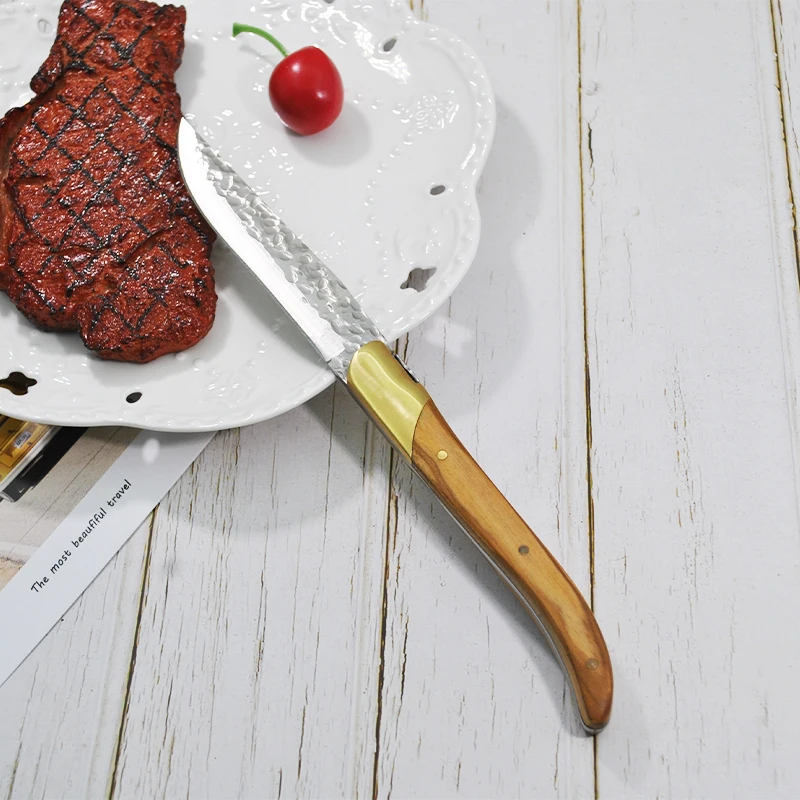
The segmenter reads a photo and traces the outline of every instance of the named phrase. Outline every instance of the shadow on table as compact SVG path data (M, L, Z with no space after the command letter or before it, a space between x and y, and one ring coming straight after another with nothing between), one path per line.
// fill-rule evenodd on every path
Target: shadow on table
M564 730L577 738L585 737L574 698L561 667L546 638L504 581L439 502L425 483L400 460L396 458L392 486L395 491L406 495L414 510L409 514L421 521L419 536L429 533L444 542L443 551L449 555L462 573L467 573L478 586L483 596L510 621L520 641L524 642L531 662L536 665L537 683L529 688L546 692L558 708ZM608 638L615 680L614 708L608 730L598 738L598 762L622 781L634 788L645 785L648 764L644 763L626 766L617 759L606 759L607 750L603 747L604 739L628 737L633 730L639 741L649 738L646 728L646 716L636 684L622 665L614 660L613 639ZM355 464L362 464L364 455L362 418L363 412L342 386L331 387L305 406L321 425L327 425L331 418L331 404L336 391L333 433L339 446L343 447ZM389 482L387 459L380 468ZM299 499L297 513L307 513L307 509ZM612 752L619 753L618 744Z
M470 575L472 580L476 581L487 601L499 608L504 617L509 620L528 650L531 662L536 664L537 677L543 682L538 686L520 686L520 692L541 688L542 683L558 708L564 728L572 735L583 737L575 703L557 659L544 636L504 581L440 504L426 484L398 459L392 482L395 491L406 493L414 508L412 515L422 521L419 534L430 531L445 543L445 552L451 555L459 570ZM361 463L363 459L363 437L354 434L359 428L361 410L342 387L328 389L306 407L321 425L329 421L334 390L336 407L333 430L338 445L344 448L355 462Z
M437 500L426 483L402 463L398 467L404 474L397 476L405 487L411 487L411 495L418 518L424 521L426 528L442 539L460 571L471 576L484 596L511 622L519 640L524 643L531 662L536 665L536 678L542 682L530 686L520 685L520 693L544 689L558 709L564 729L574 736L584 738L575 701L559 662L544 635L504 580Z
M469 393L465 392L464 381L474 381L476 369L474 342L476 334L481 336L480 351L498 356L481 362L484 395L494 395L503 391L507 378L526 368L520 361L528 348L516 345L531 336L530 309L526 308L526 292L520 288L520 274L557 268L551 263L530 263L518 250L534 232L542 201L542 177L541 158L529 133L516 113L498 99L496 135L477 192L481 221L481 239L473 264L454 294L441 310L410 335L413 352L425 349L428 363L436 363L446 357L449 380L436 389L436 399L439 406L456 413L465 407ZM444 314L447 319L447 337L440 334ZM549 202L558 202L554 196Z
M495 270L502 271L503 302L487 303L481 308L481 350L504 353L490 366L496 371L486 386L491 393L501 390L503 378L519 368L517 363L523 348L508 347L508 340L519 340L526 335L525 293L517 290L514 248L536 218L540 203L539 159L532 141L519 118L502 102L498 102L498 122L494 146L487 162L479 191L479 200L483 221L482 239L473 266L456 292L469 302L450 304L448 326L474 331L475 306L468 298L485 299ZM537 668L537 673L560 712L565 730L576 736L583 736L574 699L557 660L544 636L505 583L442 507L422 481L401 465L395 477L401 491L410 491L416 515L445 542L459 568L474 577L484 594L513 624ZM353 416L362 413L338 386L333 434L356 463L363 460L363 438L352 435L355 422ZM468 395L456 375L435 393L435 399L450 411L457 411ZM462 356L448 348L447 359L455 363L454 373L475 369L474 348L466 347ZM329 391L307 405L308 409L323 425L331 412ZM431 344L424 331L436 322L434 317L421 331L412 335L416 343L422 336L426 346L441 350L440 336ZM458 313L466 313L470 318L461 323ZM496 319L487 318L487 312L496 313Z
M655 752L648 758L623 759L619 755L626 750L630 754L630 742L634 743L638 752L649 752L651 743L648 727L648 719L637 684L629 674L628 665L615 662L613 648L610 654L614 671L614 702L611 719L607 728L598 738L597 755L597 768L599 779L604 781L604 786L613 787L614 783L606 783L610 773L620 786L624 786L629 792L638 796L652 790L652 779L648 780L648 774L652 769L651 765L658 757ZM663 675L663 691L668 692L674 688L669 682L668 676ZM647 678L640 674L638 684L642 685ZM678 724L674 720L665 724Z
M473 347L465 347L463 354L454 353L449 329L461 326L475 332L475 306L468 298L483 302L491 288L493 270L503 270L503 302L486 302L480 309L481 350L503 354L484 367L494 371L485 385L488 392L500 392L505 379L523 366L517 362L524 349L507 346L509 341L520 341L529 334L530 323L524 307L526 294L517 289L517 269L535 269L537 265L515 264L515 248L537 218L541 201L540 161L534 145L522 122L502 102L498 102L498 123L494 147L486 165L479 196L483 222L483 234L475 262L456 294L468 300L449 304L447 362L454 362L453 376L434 392L441 406L455 413L469 398L457 375L475 367ZM584 737L575 700L558 661L543 634L502 579L432 495L426 484L400 464L392 481L399 490L410 493L415 515L444 542L460 570L471 575L484 595L508 619L527 648L531 661L537 665L537 677L560 711L561 722L570 735ZM364 454L358 416L362 413L341 387L337 387L332 433L356 464L362 462ZM626 716L642 717L641 705L625 676L617 669L616 703L624 705ZM324 425L331 419L332 388L308 404L307 409ZM435 322L435 317L412 336L417 348L421 337L426 345L441 351L443 337L424 335ZM600 763L604 763L602 743L599 748ZM461 322L459 314L469 317Z

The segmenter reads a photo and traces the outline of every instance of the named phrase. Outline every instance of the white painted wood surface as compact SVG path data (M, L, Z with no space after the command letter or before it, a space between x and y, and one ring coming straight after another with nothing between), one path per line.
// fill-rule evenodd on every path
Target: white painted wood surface
M798 523L796 398L798 327L797 276L769 3L649 3L633 6L610 2L585 5L582 28L587 329L591 391L596 613L609 638L618 687L613 730L598 740L598 784L601 797L796 797L800 789L800 765L786 752L797 747L800 700L793 689L794 661L800 651L800 629L791 622L800 613L800 527Z
M498 133L481 191L484 231L476 264L445 310L399 344L465 442L593 600L616 667L617 691L613 721L596 742L581 735L562 676L527 617L419 481L395 459L343 390L332 391L276 421L218 436L157 511L151 533L142 530L0 694L0 797L563 798L792 798L800 795L798 704L793 682L800 650L798 443L800 311L792 198L800 189L800 16L798 4L767 0L678 2L427 0L417 11L469 40L489 70L498 98Z
M388 448L344 390L337 389L282 417L250 429L219 435L156 516L133 674L113 791L115 797L233 796L260 797L368 796L371 792L379 652L379 626L388 481L385 468Z
M0 797L105 797L115 760L137 618L150 525L149 519L19 669L0 689ZM63 469L55 470L18 505L0 503L0 529L12 528L35 546L44 541L78 499L84 495L133 439L134 431L107 428L85 435L62 460Z

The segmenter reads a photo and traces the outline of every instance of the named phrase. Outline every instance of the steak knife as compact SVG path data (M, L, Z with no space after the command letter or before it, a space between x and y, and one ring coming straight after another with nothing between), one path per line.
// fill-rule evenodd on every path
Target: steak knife
M421 383L390 348L378 328L346 287L200 136L185 119L181 120L178 139L179 163L187 188L204 217L293 319L333 372L403 457L420 476L511 587L546 636L563 667L573 691L584 728L593 735L609 722L613 692L612 668L605 642L591 609L564 570L474 460L455 435Z

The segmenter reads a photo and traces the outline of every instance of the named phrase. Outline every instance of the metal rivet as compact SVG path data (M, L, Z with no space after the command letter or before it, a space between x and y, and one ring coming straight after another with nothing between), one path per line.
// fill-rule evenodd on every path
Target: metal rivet
M438 451L437 456L437 458L441 461L445 460L448 456L448 452L447 451L442 449L442 450Z
M529 548L527 545L523 545L518 548L518 552L523 555L527 555L529 552Z
M599 666L599 661L594 658L590 658L586 663L586 668L590 670L596 670Z

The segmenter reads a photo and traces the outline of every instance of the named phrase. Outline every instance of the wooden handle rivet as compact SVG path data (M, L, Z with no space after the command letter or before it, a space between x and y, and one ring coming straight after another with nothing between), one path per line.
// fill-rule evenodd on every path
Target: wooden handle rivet
M448 451L442 449L438 451L437 456L438 460L442 461L448 458Z
M590 670L596 670L599 666L599 661L594 658L589 658L586 663L586 668Z
M523 555L527 555L529 552L529 547L526 545L522 545L518 548L518 552Z

